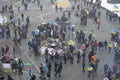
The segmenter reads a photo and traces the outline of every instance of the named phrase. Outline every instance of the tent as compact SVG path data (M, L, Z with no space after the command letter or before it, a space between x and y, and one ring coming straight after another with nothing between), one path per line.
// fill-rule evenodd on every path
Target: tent
M115 5L113 5L112 11L118 11L118 13L120 9L119 8L117 4Z
M5 16L1 15L0 16L0 24L3 24L7 22L7 18Z
M60 8L65 9L71 6L69 1L67 0L57 0L56 3L57 7Z

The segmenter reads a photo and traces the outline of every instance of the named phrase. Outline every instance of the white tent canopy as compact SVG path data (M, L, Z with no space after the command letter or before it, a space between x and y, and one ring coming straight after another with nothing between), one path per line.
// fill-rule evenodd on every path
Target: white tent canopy
M7 18L4 16L0 15L0 24L6 23L7 22Z
M67 8L71 7L71 5L69 1L70 0L57 0L56 3L57 7L60 8L66 9Z
M101 6L106 9L114 13L116 13L120 18L120 3L118 4L112 4L107 2L107 0L101 0ZM93 0L93 3L97 2L95 1L97 0Z

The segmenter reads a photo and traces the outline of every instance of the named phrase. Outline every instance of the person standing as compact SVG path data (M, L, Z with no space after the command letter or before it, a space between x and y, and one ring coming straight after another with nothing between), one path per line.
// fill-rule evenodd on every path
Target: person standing
M4 47L1 47L1 55L4 56L5 54L4 55L5 51Z
M82 57L83 60L81 61L85 62L85 55L86 57L85 52L84 50L82 55L83 59Z
M98 29L100 29L101 21L98 19L97 23L98 27Z
M6 3L5 8L6 13L8 8L7 4Z
M84 73L85 71L85 62L83 60L82 65L82 69Z
M24 15L25 14L21 13L22 22L24 19Z
M70 63L73 64L74 62L74 54L70 54Z
M7 80L14 80L9 74L7 77Z
M80 51L78 51L76 55L77 57L77 63L79 63L81 58Z
M33 74L30 79L31 80L36 80L36 78L35 74Z
M104 47L105 51L107 51L107 47L108 43L106 39L104 42Z
M23 74L22 69L23 71L23 63L22 59L19 59L18 69L19 71L19 76Z
M27 25L30 25L30 19L28 15L26 18Z
M18 24L20 27L21 23L20 18L18 18Z
M68 18L71 19L71 12L69 10L68 14Z
M77 4L77 0L75 0L75 6Z
M56 4L55 9L57 13L58 10L58 6Z
M61 62L58 66L58 72L60 78L61 76L61 74L63 66Z
M97 50L98 43L96 39L93 43L93 47L96 52Z
M20 13L20 6L18 6L18 13Z
M60 64L56 64L55 67L56 68L55 71L56 69L54 77L55 75L56 77L58 73L59 77L61 77L61 73L62 69L63 68L62 63L58 63Z
M9 48L7 44L5 47L5 55L9 50Z
M48 79L46 80L51 80L51 75L49 71L47 74Z
M99 20L101 16L101 12L99 11L98 11L98 16Z
M41 13L43 9L43 5L40 5L40 7Z
M35 74L33 74L33 69L31 68L30 67L29 72L30 77L31 77Z
M15 46L13 46L13 56L15 59L16 51Z
M40 78L45 79L45 74L42 64L40 66Z
M109 41L108 46L108 52L110 53L113 46L111 41L110 43Z
M67 58L67 57L66 53L63 53L63 56L64 64L66 64Z
M119 25L120 23L120 17L119 15L118 19Z
M2 13L4 13L5 12L5 8L3 4L2 9Z

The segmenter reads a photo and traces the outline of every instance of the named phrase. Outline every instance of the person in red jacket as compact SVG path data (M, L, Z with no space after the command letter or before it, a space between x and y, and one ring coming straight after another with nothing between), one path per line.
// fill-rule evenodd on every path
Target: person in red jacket
M3 48L5 47L1 47L1 55L4 56L5 49Z
M98 43L96 39L93 43L94 50L97 50Z

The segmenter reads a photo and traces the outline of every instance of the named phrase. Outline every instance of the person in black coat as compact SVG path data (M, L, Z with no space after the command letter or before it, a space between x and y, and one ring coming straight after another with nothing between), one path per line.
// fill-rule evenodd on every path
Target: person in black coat
M14 80L10 75L6 76L9 78L6 80Z
M36 77L33 73L33 76L29 79L32 80L36 80Z

